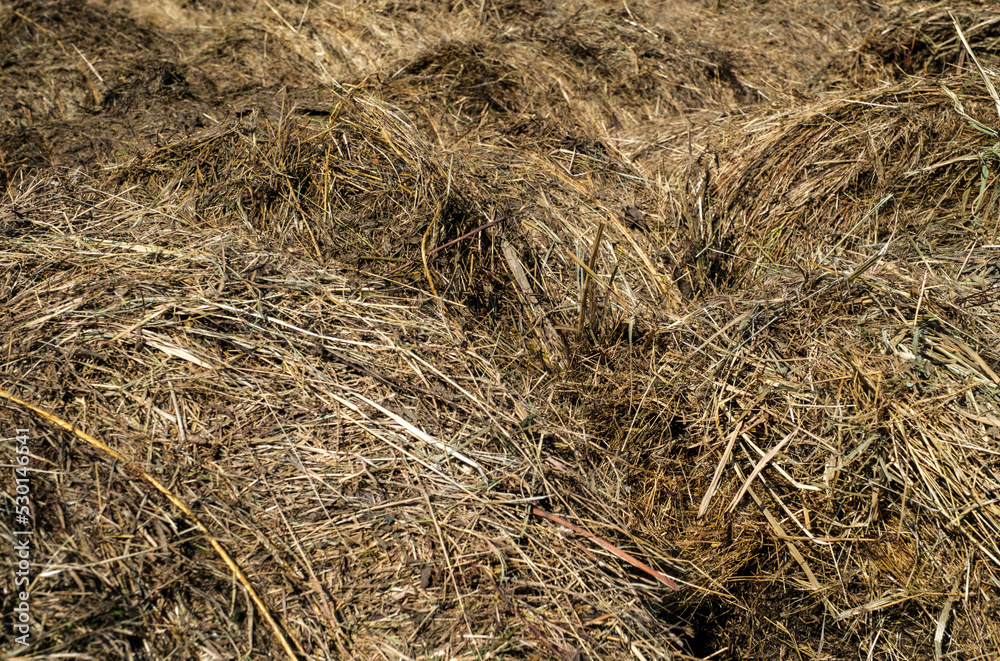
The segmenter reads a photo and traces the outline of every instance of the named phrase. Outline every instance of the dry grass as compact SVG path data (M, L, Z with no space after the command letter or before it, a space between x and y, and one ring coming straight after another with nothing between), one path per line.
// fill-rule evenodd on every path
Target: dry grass
M981 7L782 3L518 3L195 3L9 4L0 15L13 55L0 73L2 205L0 209L0 375L2 429L31 428L34 519L31 648L2 647L22 658L640 658L987 659L1000 654L999 303L996 108L948 16L950 8L986 69L991 65L993 16ZM13 526L13 485L0 516L5 533ZM8 627L15 596L0 599Z

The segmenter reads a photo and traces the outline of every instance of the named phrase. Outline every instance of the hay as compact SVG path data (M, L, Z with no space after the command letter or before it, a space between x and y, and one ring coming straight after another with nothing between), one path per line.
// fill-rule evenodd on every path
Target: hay
M998 654L1000 364L996 106L942 6L923 12L896 5L677 3L671 15L653 4L487 2L481 4L311 3L13 6L0 15L13 55L0 74L2 205L0 209L0 411L6 448L15 429L30 428L33 509L32 644L22 655L109 658L943 658ZM952 11L987 70L992 26L978 5ZM890 56L908 36L919 35L903 76ZM12 496L0 526L13 531ZM836 52L851 42L857 65Z
M829 260L844 254L874 253L871 247L915 241L947 251L975 236L990 242L990 227L995 208L992 193L996 167L991 143L957 109L947 90L960 88L965 81L949 79L936 86L912 82L846 99L831 99L747 124L742 149L729 156L718 174L713 214L698 227L699 247L720 251L712 261L722 277L777 268L794 252L802 268L824 268ZM992 103L985 91L980 95L965 93L962 107L988 122ZM706 248L714 240L719 248Z
M890 18L870 28L857 45L836 56L809 82L816 89L846 90L879 87L898 82L911 75L933 79L958 72L971 65L954 26L955 19L962 25L976 54L989 66L994 66L1000 37L999 21L989 4L973 2L951 3L935 3L915 12L903 2L889 3Z

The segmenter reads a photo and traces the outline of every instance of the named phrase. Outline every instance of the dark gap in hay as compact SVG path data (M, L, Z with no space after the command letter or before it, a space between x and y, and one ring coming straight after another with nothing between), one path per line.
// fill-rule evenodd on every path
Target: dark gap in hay
M215 40L204 44L191 56L190 65L206 77L214 81L220 92L234 95L251 94L262 87L306 87L312 85L320 72L312 60L306 58L284 40L260 24L238 24L222 31Z
M0 84L5 90L0 102L9 119L22 123L58 119L73 119L99 103L109 84L114 85L118 76L116 64L154 53L176 55L176 49L157 32L143 27L120 12L110 12L89 2L59 2L47 3L17 2L1 16L0 31L12 48L0 70Z
M50 150L41 132L36 127L29 127L9 132L3 131L0 135L0 186L6 188L8 182L21 175L29 176L34 172L51 165L50 156Z
M570 130L569 126L557 122L550 118L534 114L518 116L515 120L496 126L496 137L487 134L489 140L511 145L526 151L530 149L542 152L561 150L587 158L598 164L625 169L626 167L614 153L602 142L585 132Z
M140 25L121 12L106 10L91 3L16 3L0 17L0 30L10 48L0 69L0 111L4 116L0 142L4 143L0 177L9 180L20 171L29 176L48 166L87 169L137 152L137 143L150 144L148 133L175 135L198 127L205 105L194 111L191 99L175 99L176 103L153 108L159 102L147 102L140 116L125 117L124 126L119 113L108 113L110 103L155 61L171 68L179 54L176 47L158 31ZM132 95L137 103L139 94L137 89Z
M698 658L705 658L727 647L734 647L724 632L729 630L733 616L732 611L727 608L720 608L714 599L707 599L690 612L682 615L693 633L689 642L688 650L691 655Z
M412 86L421 96L421 103L431 100L448 104L448 111L460 113L470 120L477 118L487 109L506 114L519 113L518 103L519 77L517 70L506 62L502 52L491 45L480 43L447 42L420 53L399 70L389 81L394 84Z
M658 34L642 29L636 20L648 25L650 21L638 7L634 13L620 8L602 8L587 12L579 12L564 19L550 19L528 26L525 36L528 40L540 42L550 57L563 57L580 69L579 84L588 94L597 97L610 94L611 110L650 108L662 102L680 112L717 105L736 106L751 104L761 100L760 96L740 80L739 70L743 64L736 54L708 43L683 43L668 31Z
M533 0L487 0L483 5L488 19L497 20L499 26L505 26L513 23L530 22L536 21L541 18L553 15L557 11L555 3L546 1L541 2Z
M196 96L189 81L187 68L170 61L147 61L138 63L134 71L124 73L124 79L107 91L102 100L102 111L120 115L135 110L148 111L154 106L174 100L194 100L216 91L210 87Z

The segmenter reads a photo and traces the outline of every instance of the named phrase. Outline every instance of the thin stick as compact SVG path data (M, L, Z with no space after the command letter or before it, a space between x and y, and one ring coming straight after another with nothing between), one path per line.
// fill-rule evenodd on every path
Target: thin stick
M656 570L624 551L584 529L573 524L538 507L533 507L532 512L538 516L563 526L583 536L637 568L655 578L672 589L679 590L679 585L663 573Z
M104 80L93 65L77 47L73 43L72 46L77 53L90 70L102 84L106 84Z
M426 245L427 237L433 227L432 223L424 233L420 244L424 273L428 283L432 295L436 300L438 296L430 274L427 260Z
M791 432L760 459L753 469L750 475L745 481L738 493L733 497L727 510L728 513L733 512L745 494L752 482L763 469L794 435L799 430L797 429Z
M358 393L354 393L355 396L387 415L413 436L430 444L477 470L483 478L485 484L489 484L489 478L479 463L460 452L449 447L413 425L395 413Z
M471 237L478 233L496 225L510 217L504 216L481 226L426 253L421 259L425 259L432 256L438 252L458 242ZM385 279L407 268L416 264L422 260L414 259L379 277L381 279Z

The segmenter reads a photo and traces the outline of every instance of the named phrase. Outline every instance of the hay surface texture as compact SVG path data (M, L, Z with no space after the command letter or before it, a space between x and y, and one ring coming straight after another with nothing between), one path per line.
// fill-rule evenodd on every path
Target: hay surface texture
M844 2L437 3L15 2L0 6L0 301L0 446L6 471L0 526L10 540L24 525L16 521L16 429L29 429L31 522L30 645L14 642L16 590L0 590L4 658L197 659L928 659L1000 657L1000 107L994 74L997 18L987 5ZM0 564L13 577L19 559L8 549Z

